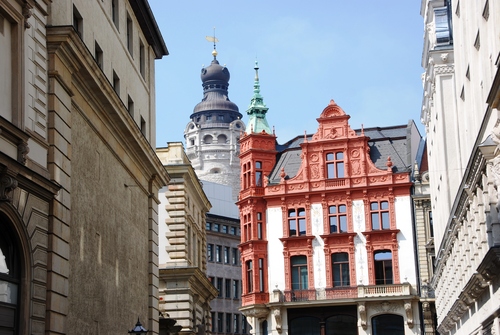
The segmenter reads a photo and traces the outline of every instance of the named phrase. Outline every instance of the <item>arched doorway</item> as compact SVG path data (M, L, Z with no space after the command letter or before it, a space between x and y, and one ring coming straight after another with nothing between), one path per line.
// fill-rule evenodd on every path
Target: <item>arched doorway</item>
M350 315L344 315L340 314L329 317L326 321L326 335L358 335L357 326L357 317Z
M289 335L320 335L320 326L319 319L314 317L308 316L298 317L289 321Z
M405 335L404 328L404 319L401 315L387 314L382 314L384 315L379 315L372 318L372 322L373 335Z
M19 304L20 298L21 276L21 256L17 237L11 227L11 223L9 219L4 213L0 212L0 225L2 233L0 235L0 326L0 334L5 334L7 335L19 333L19 314L20 308Z

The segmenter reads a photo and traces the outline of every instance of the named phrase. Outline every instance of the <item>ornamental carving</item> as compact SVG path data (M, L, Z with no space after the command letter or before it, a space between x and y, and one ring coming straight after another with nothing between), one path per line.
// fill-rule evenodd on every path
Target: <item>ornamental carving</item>
M358 302L358 311L360 319L360 323L363 329L366 330L367 328L366 309L365 304L364 302L360 302L359 304Z
M315 154L311 154L310 159L312 162L317 162L319 161L319 157L318 154L314 153Z
M272 312L276 323L276 329L280 334L282 331L282 326L281 309L279 308L274 308Z
M17 180L13 178L13 177L6 174L1 174L0 177L0 201L6 201L11 202L12 198L11 194L14 189L17 188L18 184Z
M311 178L314 179L319 179L320 177L320 173L319 166L317 165L311 165L310 169L311 171Z

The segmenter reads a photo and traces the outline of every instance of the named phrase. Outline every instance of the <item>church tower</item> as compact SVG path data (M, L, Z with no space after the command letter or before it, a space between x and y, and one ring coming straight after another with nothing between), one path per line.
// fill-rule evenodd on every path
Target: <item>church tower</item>
M217 52L214 44L213 59L210 65L201 69L201 76L203 91L202 101L195 106L184 132L186 144L186 152L198 176L202 180L230 186L233 188L233 197L235 201L240 187L239 142L240 135L245 129L245 125L241 120L242 116L237 105L229 100L228 93L230 74L226 66L220 65L217 59Z

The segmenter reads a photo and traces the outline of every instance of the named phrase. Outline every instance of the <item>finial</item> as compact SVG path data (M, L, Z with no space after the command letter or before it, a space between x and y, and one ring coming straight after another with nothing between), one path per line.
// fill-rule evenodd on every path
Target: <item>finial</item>
M364 135L364 126L365 125L361 124L361 135Z
M215 36L215 27L213 27L213 36L206 36L206 40L210 42L213 42L213 46L214 48L212 52L213 57L214 55L214 60L215 60L218 53L217 54L216 47L216 43L220 42L219 41Z
M255 63L255 67L254 68L256 72L255 77L255 81L258 81L259 80L258 75L259 65L258 67L258 62L256 59Z

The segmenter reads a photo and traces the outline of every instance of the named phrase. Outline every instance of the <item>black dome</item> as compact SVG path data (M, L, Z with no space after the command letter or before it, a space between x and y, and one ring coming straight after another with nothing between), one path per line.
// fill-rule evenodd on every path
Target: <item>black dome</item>
M204 68L202 68L200 77L203 83L210 81L221 81L226 83L230 80L230 75L229 71L225 66L221 66L215 58L208 67Z

